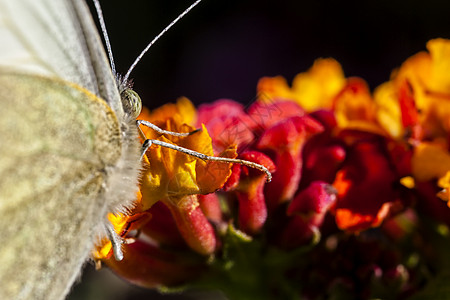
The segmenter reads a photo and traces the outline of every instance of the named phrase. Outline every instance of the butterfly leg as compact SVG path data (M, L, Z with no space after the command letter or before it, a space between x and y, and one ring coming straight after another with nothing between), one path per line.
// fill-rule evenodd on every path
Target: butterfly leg
M114 229L113 225L108 221L106 222L105 223L105 227L108 237L111 242L114 255L114 256L117 261L121 261L122 260L124 256L122 250L122 245L123 243L122 238L118 235Z
M144 120L138 120L136 121L138 128L140 128L139 125L141 125L141 124L152 129L157 132L161 134L166 134L174 136L185 137L193 134L201 130L202 129L197 129L191 132L183 133L175 132L164 130L160 128L152 123Z
M209 156L199 152L182 147L169 143L158 140L145 139L146 137L139 125L143 125L152 129L161 134L168 134L168 135L185 137L199 131L200 129L187 133L180 133L169 131L164 130L149 122L144 120L137 120L137 127L141 136L145 140L142 146L140 159L142 160L143 157L146 152L153 144L172 149L200 159L204 161L217 161L225 163L236 163L260 170L266 174L266 181L270 182L272 178L272 174L270 172L266 167L256 163L244 160L221 157Z
M235 159L231 158L210 156L193 150L182 147L158 140L146 139L143 144L141 150L141 159L149 148L154 144L159 146L168 148L200 159L204 161L217 161L225 163L237 163L243 165L260 170L266 174L266 181L270 182L272 178L271 172L264 166L253 162L240 159Z

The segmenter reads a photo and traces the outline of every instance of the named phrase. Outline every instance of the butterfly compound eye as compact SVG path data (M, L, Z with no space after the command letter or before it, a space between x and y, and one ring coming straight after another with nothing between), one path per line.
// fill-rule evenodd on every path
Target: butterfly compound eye
M142 104L141 100L139 96L136 92L131 89L125 89L121 94L121 99L124 110L130 115L136 118L138 117L142 109Z

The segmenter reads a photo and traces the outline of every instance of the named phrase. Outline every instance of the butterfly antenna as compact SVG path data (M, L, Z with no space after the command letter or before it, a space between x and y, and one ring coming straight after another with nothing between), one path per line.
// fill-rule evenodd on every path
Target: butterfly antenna
M116 70L114 62L112 50L109 38L103 16L102 10L100 5L99 0L93 0L94 5L96 10L102 33L103 37L104 38L110 62L112 72L115 77L116 75Z
M176 18L157 35L147 46L140 54L133 63L130 67L125 75L122 80L123 83L126 83L131 73L137 64L142 58L145 54L156 41L162 36L176 23L182 18L192 9L198 4L202 1L201 0L197 0L192 4Z

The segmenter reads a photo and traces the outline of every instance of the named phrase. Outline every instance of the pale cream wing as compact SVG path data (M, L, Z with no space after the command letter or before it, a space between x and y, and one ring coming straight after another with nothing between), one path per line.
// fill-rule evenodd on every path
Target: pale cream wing
M102 100L72 84L41 77L0 71L0 229L0 299L61 299L66 295L93 245L93 235L98 231L107 209L102 196L105 192L110 169L114 167L121 155L121 135L119 125L114 113Z
M115 80L112 73L102 44L88 8L84 0L0 0L0 68L5 67L12 68L18 71L55 77L78 84L104 99L116 113L118 117L122 117L123 111Z
M92 248L95 235L102 234L104 218L109 211L118 211L129 206L135 195L139 160L139 147L133 120L125 120L119 94L96 29L84 0L0 0L0 229L0 299L63 299L68 292ZM94 94L106 101L96 98Z

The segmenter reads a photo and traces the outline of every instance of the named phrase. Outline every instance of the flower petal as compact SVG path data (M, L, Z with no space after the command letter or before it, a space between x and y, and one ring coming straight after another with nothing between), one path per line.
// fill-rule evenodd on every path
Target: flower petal
M398 196L396 192L393 188L395 182L399 179L392 167L382 147L374 143L364 142L355 143L348 153L347 159L344 165L337 174L333 185L338 192L338 200L336 204L336 222L339 228L356 232L380 225L383 220L388 216L391 211L397 208Z
M237 189L237 195L239 202L239 221L240 229L245 232L250 234L254 234L260 231L264 224L267 218L267 208L264 193L264 189L266 182L266 175L258 170L251 170L244 166L241 167L246 171L241 173L241 177L239 185ZM268 157L261 153L256 151L246 151L241 156L242 159L249 160L264 165L272 172L275 168L273 163Z
M257 148L272 150L275 154L275 163L278 171L274 175L271 183L268 184L265 191L270 209L274 208L280 203L291 199L298 187L300 180L302 164L302 159L301 155L303 146L308 138L324 129L317 121L307 116L303 117L291 117L277 123L273 126L265 131L257 144Z
M415 178L420 181L426 181L439 178L445 175L450 168L450 155L447 150L442 144L423 142L415 148L414 153L411 164L412 164L412 171Z
M333 99L343 87L346 81L341 67L339 63L333 59L330 58L326 59L320 59L316 60L311 68L307 72L298 74L293 80L292 89L290 89L285 79L281 77L267 78L263 78L259 81L257 89L260 100L264 102L266 98L273 102L275 100L291 99L297 102L303 108L307 111L313 111L319 109L328 109L332 107Z
M205 216L200 207L197 197L194 194L189 196L173 197L164 202L170 210L180 232L187 244L196 252L203 255L208 255L214 253L216 246L216 239L214 229Z
M123 278L134 284L145 287L150 288L179 285L192 278L199 275L203 269L201 261L197 260L197 262L184 253L166 251L142 241L138 241L124 246L125 257L121 262L114 259L107 260L106 265Z

